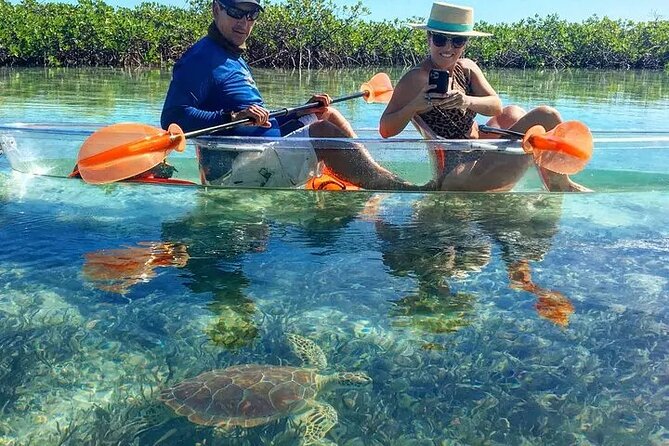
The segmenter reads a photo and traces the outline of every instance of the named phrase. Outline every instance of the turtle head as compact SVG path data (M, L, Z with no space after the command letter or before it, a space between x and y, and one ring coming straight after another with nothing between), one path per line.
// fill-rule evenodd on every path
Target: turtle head
M339 385L347 387L361 387L369 385L372 383L372 379L364 372L342 372L337 374L337 381Z

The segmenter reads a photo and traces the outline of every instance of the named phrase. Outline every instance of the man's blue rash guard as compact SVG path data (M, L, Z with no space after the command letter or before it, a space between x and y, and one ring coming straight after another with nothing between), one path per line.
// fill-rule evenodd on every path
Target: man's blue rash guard
M230 121L230 112L237 112L256 104L264 107L264 103L248 66L241 56L225 48L209 36L205 36L188 49L174 67L172 78L163 107L161 118L161 125L165 130L172 123L176 123L186 132L216 126ZM240 125L229 130L216 133L224 135L277 137L281 135L277 121L271 118L272 128L265 128L256 126Z

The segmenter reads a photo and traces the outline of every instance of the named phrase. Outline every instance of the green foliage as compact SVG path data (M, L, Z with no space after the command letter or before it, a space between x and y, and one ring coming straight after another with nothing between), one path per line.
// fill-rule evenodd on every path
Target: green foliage
M80 0L75 5L60 3L39 3L35 0L23 0L17 4L0 0L0 65L45 66L112 66L125 67L170 65L205 32L211 19L211 0L189 0L186 9L147 2L131 9L111 7L102 0ZM257 66L295 68L353 67L358 66L410 66L419 62L427 51L425 33L413 30L400 21L376 21L361 1L353 6L339 6L332 0L275 0L267 5L248 43L247 61ZM570 23L554 15L529 18L510 24L479 23L476 28L495 34L492 38L472 39L466 54L486 67L535 68L638 68L669 69L669 21L657 19L650 22L617 21L594 16L581 23Z
M517 68L571 68L662 69L669 63L669 21L656 19L652 22L615 21L608 18L600 18L593 16L581 23L569 23L554 14L543 18L538 17L530 18L511 24L492 25L482 24L478 27L495 35L490 39L474 39L468 49L468 55L486 66Z
M190 44L202 34L200 30L208 21L200 13L152 3L143 3L133 9L112 7L100 0L81 0L75 5L60 3L38 3L34 0L24 0L15 6L4 0L0 0L0 65L51 66L127 66L158 65L175 61Z

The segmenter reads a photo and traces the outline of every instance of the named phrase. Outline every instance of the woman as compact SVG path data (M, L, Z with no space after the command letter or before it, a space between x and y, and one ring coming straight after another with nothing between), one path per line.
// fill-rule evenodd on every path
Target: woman
M507 128L523 133L532 126L538 124L549 130L563 121L555 108L540 106L528 112L517 106L502 107L501 100L477 64L463 55L469 38L492 35L473 30L473 9L439 2L434 2L427 24L413 24L414 28L427 30L429 54L424 61L404 75L397 85L391 100L380 120L380 134L385 138L395 136L403 130L410 121L428 138L465 139L491 138L496 136L480 132L474 119L477 114L493 117L486 124L495 127ZM532 163L530 156L513 156L491 153L472 152L465 154L446 151L436 151L441 157L437 163L437 187L443 190L467 190L471 191L510 190ZM587 190L564 176L539 167L540 174L547 188L552 191L582 191ZM429 77L431 69L449 71L450 87L445 93L428 92L437 85L430 84Z

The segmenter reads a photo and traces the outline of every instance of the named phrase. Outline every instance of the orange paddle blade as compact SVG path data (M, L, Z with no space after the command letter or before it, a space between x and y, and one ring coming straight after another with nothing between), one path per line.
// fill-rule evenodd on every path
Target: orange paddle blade
M360 188L352 183L341 179L336 176L335 172L326 165L324 165L321 174L317 176L313 176L305 185L305 189L314 190L360 190Z
M594 145L592 133L583 123L576 121L568 121L560 124L548 132L541 126L534 126L525 133L523 140L523 147L525 151L534 155L535 162L540 166L551 171L562 174L574 174L582 170L588 163L592 155Z
M102 128L91 135L84 143L80 149L77 162L82 179L88 183L101 184L118 181L129 178L149 170L164 160L170 150L184 151L185 141L182 130L176 124L172 124L167 131L144 124L128 123L121 123Z
M389 76L385 73L378 73L369 80L369 81L361 85L360 91L369 93L363 97L367 103L388 103L392 96L394 90Z

